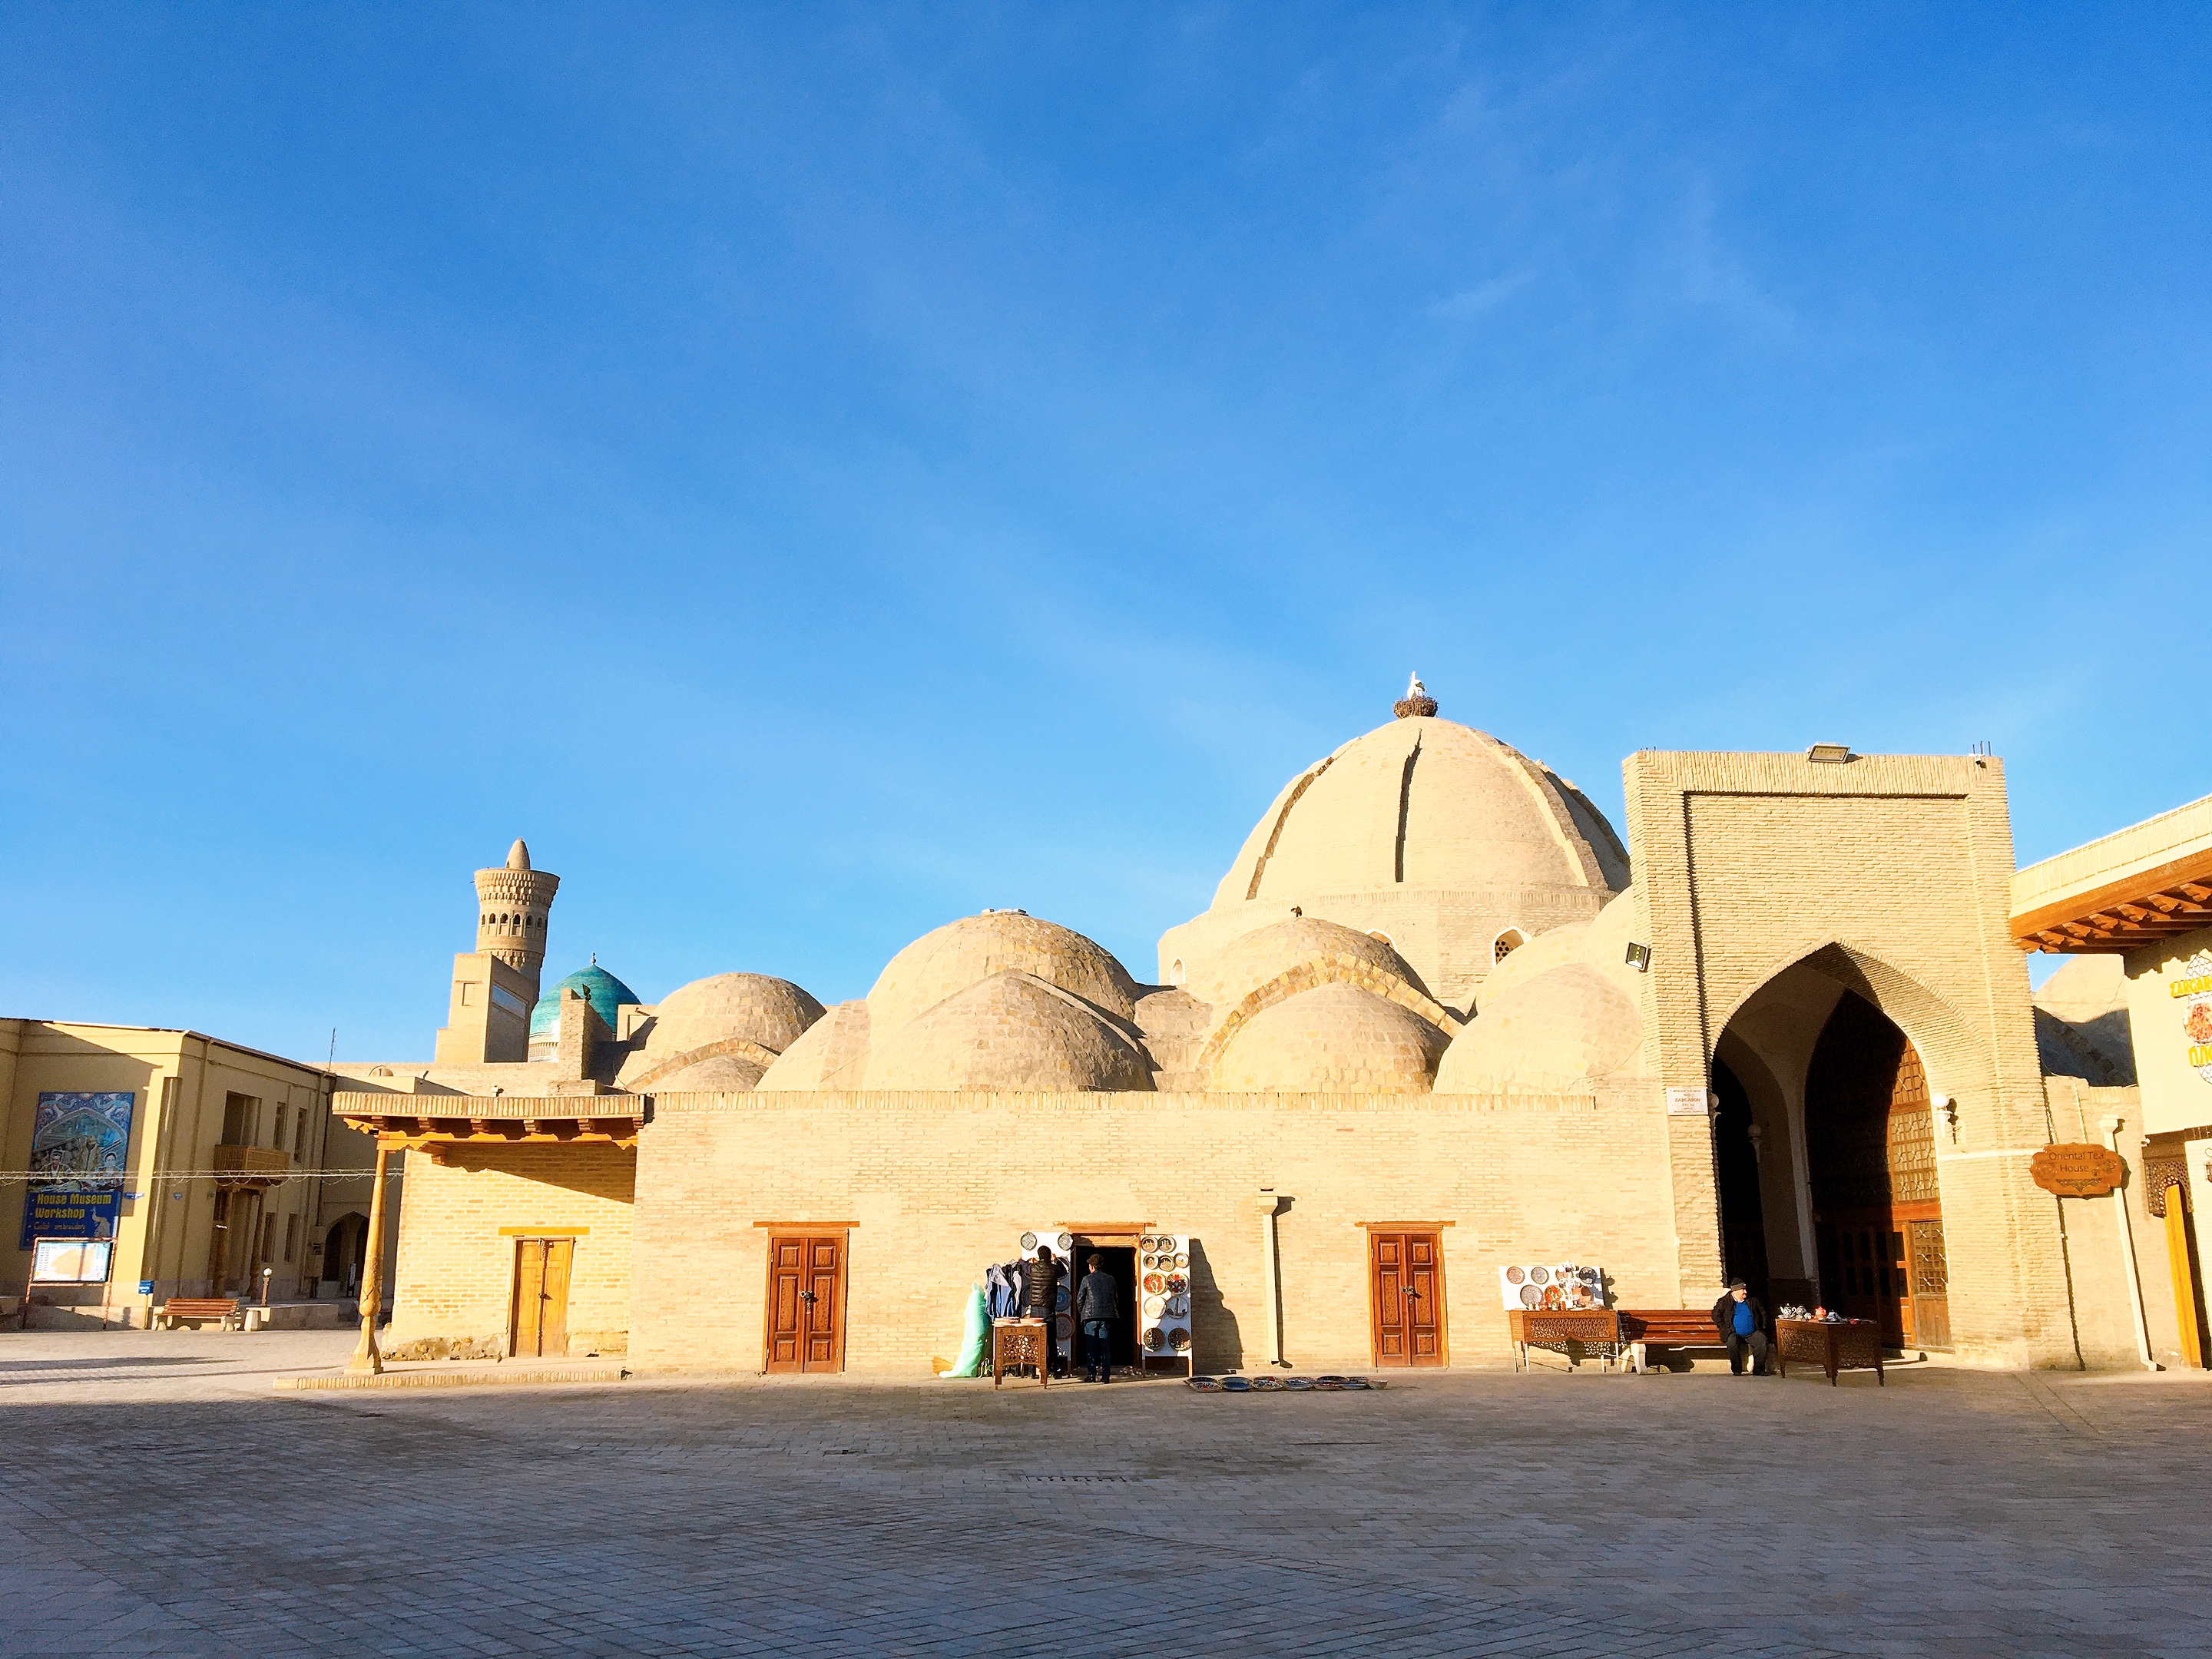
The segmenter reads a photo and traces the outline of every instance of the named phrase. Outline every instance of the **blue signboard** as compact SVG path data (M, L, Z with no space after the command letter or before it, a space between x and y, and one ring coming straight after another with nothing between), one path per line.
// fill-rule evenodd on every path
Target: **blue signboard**
M38 1096L21 1237L21 1248L29 1249L34 1238L82 1239L112 1238L118 1221L135 1099L132 1092L47 1092Z

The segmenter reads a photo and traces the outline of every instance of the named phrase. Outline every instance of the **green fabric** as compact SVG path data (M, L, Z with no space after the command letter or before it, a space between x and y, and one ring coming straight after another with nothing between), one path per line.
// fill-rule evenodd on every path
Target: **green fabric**
M972 1286L966 1310L964 1341L958 1360L947 1375L957 1377L975 1377L985 1373L987 1345L991 1327L982 1291Z

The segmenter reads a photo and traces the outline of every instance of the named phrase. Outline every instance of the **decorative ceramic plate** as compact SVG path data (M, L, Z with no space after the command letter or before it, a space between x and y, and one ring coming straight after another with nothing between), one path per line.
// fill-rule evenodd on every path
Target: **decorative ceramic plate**
M1161 1331L1157 1328L1151 1328L1143 1332L1142 1340L1143 1345L1147 1351L1157 1352L1164 1347L1165 1340Z
M1178 1269L1186 1269L1188 1265L1188 1259L1187 1254L1179 1252L1174 1255L1172 1261L1173 1267Z
M1347 1377L1341 1385L1347 1390L1360 1390L1368 1389L1370 1385L1366 1379L1358 1377Z
M1056 1319L1055 1332L1058 1339L1064 1341L1071 1339L1073 1334L1073 1322L1067 1314L1060 1314Z
M1221 1380L1220 1385L1223 1391L1236 1392L1249 1392L1253 1385L1250 1381L1240 1376L1230 1376Z
M1158 1293L1164 1291L1167 1287L1167 1281L1164 1276L1155 1272L1146 1274L1143 1281L1143 1289L1149 1293Z
M1255 1391L1280 1391L1285 1387L1282 1379L1271 1376L1260 1376L1250 1379L1250 1387Z
M1153 1236L1147 1235L1140 1237L1140 1249L1146 1252L1151 1252L1158 1249L1158 1239Z
M1171 1317L1180 1318L1187 1316L1189 1311L1189 1302L1187 1295L1179 1291L1168 1296L1165 1304L1165 1311Z
M1178 1329L1170 1333L1169 1337L1170 1344L1175 1352L1182 1353L1188 1351L1192 1343L1191 1333L1186 1329Z
M1543 1285L1550 1282L1551 1275L1549 1270L1545 1267L1540 1266L1531 1267L1528 1271L1528 1279L1530 1283L1539 1285Z
M1346 1385L1342 1378L1325 1377L1316 1378L1313 1386L1316 1391L1342 1391Z
M1523 1307L1534 1309L1540 1305L1543 1294L1533 1285L1522 1285L1519 1293L1519 1298Z
M1143 1305L1143 1310L1146 1317L1156 1319L1164 1311L1165 1297L1157 1295L1146 1297Z
M1524 1269L1517 1266L1511 1266L1504 1268L1504 1277L1507 1284L1516 1286L1523 1283L1527 1276Z
M1193 1377L1188 1380L1188 1386L1194 1390L1202 1392L1221 1392L1224 1385L1219 1380L1210 1377Z
M1025 1250L1032 1250L1036 1248L1038 1241L1037 1235L1033 1232L1024 1232L1020 1237L1020 1247Z
M1178 1273L1168 1274L1165 1281L1167 1288L1175 1291L1182 1291L1188 1288L1188 1280L1184 1274Z
M1309 1391L1316 1386L1311 1378L1297 1376L1283 1379L1283 1385L1286 1389L1293 1391Z
M1058 1288L1056 1294L1055 1309L1066 1311L1070 1306L1070 1291L1064 1282Z

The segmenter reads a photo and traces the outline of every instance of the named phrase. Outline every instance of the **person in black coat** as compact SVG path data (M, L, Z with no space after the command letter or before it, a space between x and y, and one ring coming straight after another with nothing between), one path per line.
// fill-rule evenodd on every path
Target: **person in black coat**
M1059 1358L1057 1338L1057 1295L1066 1273L1049 1246L1039 1246L1036 1257L1026 1264L1027 1317L1044 1322L1047 1328L1047 1351L1053 1376L1066 1376L1066 1367Z
M1711 1316L1725 1346L1733 1374L1742 1376L1747 1354L1752 1358L1753 1376L1766 1376L1769 1350L1768 1316L1762 1303L1749 1294L1746 1282L1739 1279L1732 1281L1728 1291L1714 1304Z
M1088 1259L1089 1271L1077 1286L1074 1297L1076 1318L1083 1340L1088 1379L1101 1383L1110 1382L1112 1324L1120 1316L1117 1285L1112 1276L1103 1269L1102 1255L1094 1253Z

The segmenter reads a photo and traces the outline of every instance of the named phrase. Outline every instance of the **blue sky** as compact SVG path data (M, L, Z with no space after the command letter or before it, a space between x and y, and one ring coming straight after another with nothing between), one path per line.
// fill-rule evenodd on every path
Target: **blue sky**
M2212 498L2212 100L2205 15L2191 8L1036 8L118 7L13 4L0 11L0 685L12 750L0 774L0 1012L195 1027L307 1058L427 1058L453 952L471 944L470 874L520 834L562 879L549 969L599 956L648 999L714 970L782 973L830 1000L858 995L907 939L983 906L1018 906L1092 933L1147 976L1158 931L1194 913L1285 777L1375 723L1415 667L1444 706L1577 778L1619 821L1620 759L1638 747L1961 751L1986 738L2008 759L2019 857L2039 858L2209 790L2200 608Z

